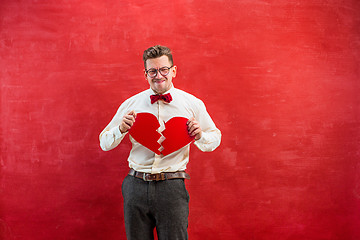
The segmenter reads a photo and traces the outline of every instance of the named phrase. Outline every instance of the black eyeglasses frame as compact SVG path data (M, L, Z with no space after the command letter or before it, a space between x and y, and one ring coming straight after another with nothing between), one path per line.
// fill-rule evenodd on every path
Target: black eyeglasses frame
M173 65L170 67L165 66L158 69L154 68L151 68L147 70L145 68L145 72L149 77L154 78L159 75L157 74L159 73L164 77L168 75L170 72L169 70L173 67L175 66ZM153 76L151 76L147 73L151 70L155 70L156 72L157 73ZM161 73L161 69L163 69L166 68L169 72L166 74L165 75Z

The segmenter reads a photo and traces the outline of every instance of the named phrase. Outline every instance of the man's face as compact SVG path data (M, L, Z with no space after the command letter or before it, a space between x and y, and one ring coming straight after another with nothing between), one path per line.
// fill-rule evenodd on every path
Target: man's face
M164 93L170 89L172 85L172 80L176 75L176 66L172 67L167 56L166 57L165 55L158 58L150 59L146 60L146 69L144 72L146 80L148 81L151 88L155 93L160 94ZM156 70L162 69L162 71L156 71L156 76L152 77L151 76L151 72L155 69ZM169 68L167 75L165 75L166 73L166 69ZM162 75L160 72L164 73Z

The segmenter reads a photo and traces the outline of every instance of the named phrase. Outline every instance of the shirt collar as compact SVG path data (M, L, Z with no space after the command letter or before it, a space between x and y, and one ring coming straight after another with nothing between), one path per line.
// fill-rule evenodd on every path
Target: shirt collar
M162 94L172 93L173 92L173 88L174 90L175 88L172 82L170 89ZM152 88L151 90L151 86L150 89L151 95L155 95L158 94L154 92Z

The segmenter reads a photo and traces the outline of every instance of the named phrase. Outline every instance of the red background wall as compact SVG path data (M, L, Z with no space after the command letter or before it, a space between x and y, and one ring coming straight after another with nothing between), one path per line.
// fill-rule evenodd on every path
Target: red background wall
M192 146L189 169L192 179L187 184L191 199L189 239L337 239L341 240L360 239L360 37L360 2L356 0L324 0L202 1L92 0L86 1L2 0L0 4L0 70L1 86L0 131L1 148L0 171L0 239L67 240L125 239L122 208L121 183L128 170L126 158L130 148L128 139L115 150L108 152L101 152L97 136L111 119L120 103L132 95L149 87L142 74L142 51L148 47L159 43L172 47L178 70L175 86L192 93L205 101L209 112L223 134L222 145L214 153L203 153Z

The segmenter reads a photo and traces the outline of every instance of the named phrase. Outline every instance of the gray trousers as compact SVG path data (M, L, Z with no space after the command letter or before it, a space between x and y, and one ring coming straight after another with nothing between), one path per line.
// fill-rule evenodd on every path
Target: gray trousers
M146 181L129 175L125 177L122 186L122 192L124 200L124 211L126 235L128 240L154 240L153 233L155 226L159 240L187 240L188 236L187 232L189 209L189 195L185 187L184 179L173 179L161 181Z

